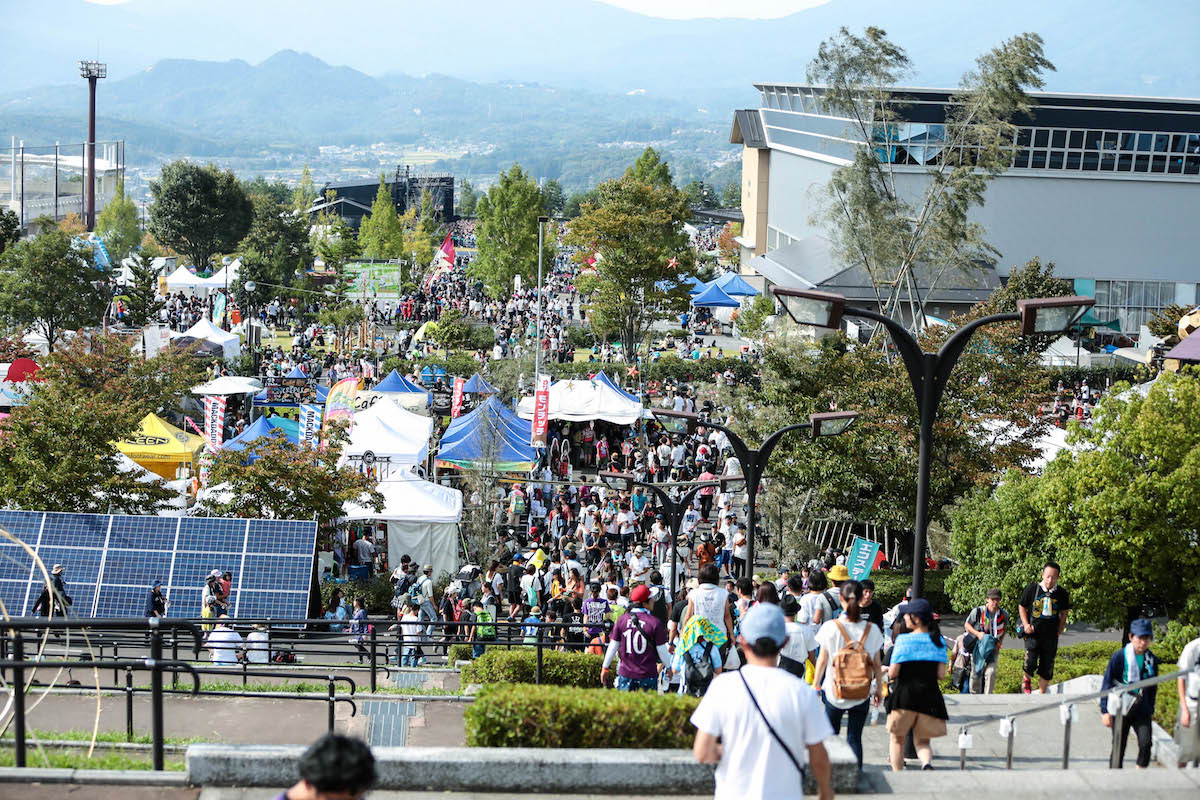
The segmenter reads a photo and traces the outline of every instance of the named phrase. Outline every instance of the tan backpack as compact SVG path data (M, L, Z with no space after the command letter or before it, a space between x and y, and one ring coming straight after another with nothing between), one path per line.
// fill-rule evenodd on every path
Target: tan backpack
M872 659L865 649L865 643L870 631L871 623L867 622L860 640L855 641L850 638L840 620L835 619L834 622L845 641L845 645L832 656L833 693L837 700L863 700L869 697L873 675Z

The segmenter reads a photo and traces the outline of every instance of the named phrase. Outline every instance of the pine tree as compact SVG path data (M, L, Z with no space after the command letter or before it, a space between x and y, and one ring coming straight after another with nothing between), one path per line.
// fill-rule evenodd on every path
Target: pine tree
M403 227L398 216L390 188L387 184L385 176L381 175L379 187L370 215L362 220L358 240L364 257L374 259L388 259L400 257L403 253Z
M147 260L140 254L133 254L129 268L132 280L125 290L127 320L132 326L141 327L157 320L157 316L163 305L157 294L158 275Z

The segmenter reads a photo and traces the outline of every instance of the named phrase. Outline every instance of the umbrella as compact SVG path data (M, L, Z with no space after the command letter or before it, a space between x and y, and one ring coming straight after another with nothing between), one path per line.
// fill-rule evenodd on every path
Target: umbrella
M4 380L14 382L24 382L34 376L41 369L32 359L26 358L17 358L9 365L7 374Z

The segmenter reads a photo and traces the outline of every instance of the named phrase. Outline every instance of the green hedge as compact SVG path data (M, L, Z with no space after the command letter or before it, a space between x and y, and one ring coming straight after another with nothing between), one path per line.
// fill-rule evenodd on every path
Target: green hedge
M524 647L520 649L504 650L493 647L462 669L460 681L464 684L532 684L536 682L536 649ZM541 681L543 685L568 686L588 688L600 687L601 655L543 650Z
M448 665L452 666L458 661L470 661L473 657L473 645L460 643L451 645L448 649L447 656Z
M661 748L682 749L692 747L695 731L689 720L699 701L688 696L565 687L492 686L484 690L464 713L467 746L477 747L596 748Z
M910 570L873 570L869 577L875 584L875 602L886 610L903 601L905 592L912 583L912 575ZM946 570L926 570L925 575L925 585L924 596L931 604L935 613L942 614L949 614L953 612L949 595L945 592L945 581L950 573Z

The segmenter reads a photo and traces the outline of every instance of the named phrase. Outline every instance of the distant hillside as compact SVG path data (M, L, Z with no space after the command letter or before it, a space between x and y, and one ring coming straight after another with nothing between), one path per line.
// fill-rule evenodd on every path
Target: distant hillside
M1200 4L1192 0L1160 0L1151 5L1105 0L1009 0L1003 3L955 0L900 3L889 0L836 0L777 20L668 20L652 18L588 0L456 0L450 4L363 0L338 8L312 0L212 0L198 3L133 0L117 5L59 1L12 4L4 20L14 33L0 50L0 91L56 83L77 83L75 60L96 55L108 61L114 78L132 75L166 58L243 59L254 64L285 48L308 52L329 63L344 64L369 75L439 73L487 83L503 80L531 81L623 93L640 89L705 105L713 88L744 87L755 81L799 81L818 42L843 26L858 30L870 24L883 28L910 53L917 70L913 84L953 85L979 54L1015 32L1036 31L1045 38L1049 55L1059 68L1047 87L1054 91L1200 96L1200 59L1195 58L1200 30ZM296 91L305 90L303 68L295 71Z

